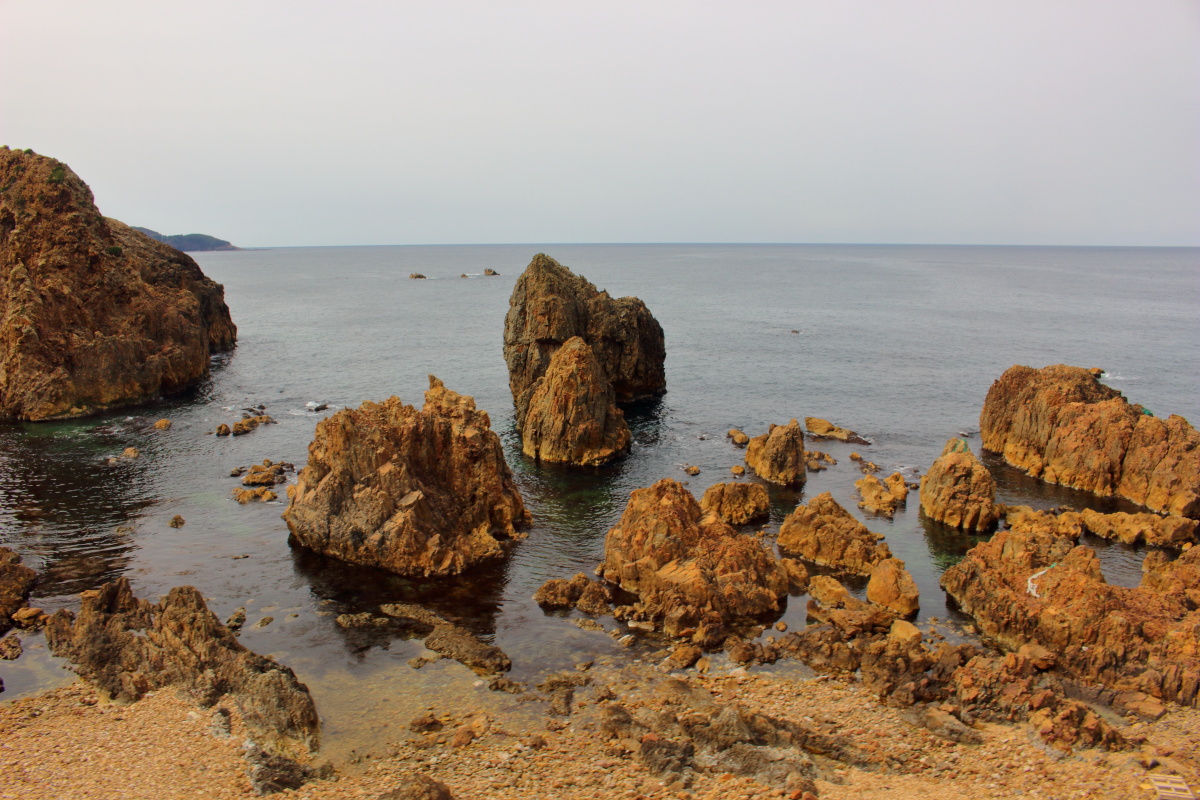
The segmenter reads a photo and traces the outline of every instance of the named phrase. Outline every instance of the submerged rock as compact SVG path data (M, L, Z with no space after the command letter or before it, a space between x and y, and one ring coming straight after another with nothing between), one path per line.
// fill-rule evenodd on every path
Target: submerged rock
M21 563L21 557L14 551L5 547L0 547L0 636L12 627L12 618L27 602L36 581L36 571Z
M829 492L824 492L805 505L798 506L782 523L777 543L781 550L817 564L833 567L862 575L869 575L880 562L891 557L891 553L882 536L872 532L837 503Z
M34 421L85 415L104 408L136 403L185 389L209 375L210 354L231 350L237 337L220 285L208 279L190 257L115 220L102 217L86 184L61 161L4 147L0 155L0 269L0 306L5 309L0 326L0 416Z
M615 405L615 393L589 346L581 337L571 337L554 353L544 375L537 380L531 393L522 431L523 452L530 457L545 461L583 465L598 465L617 457L629 448L631 436L623 414Z
M597 361L614 390L616 403L624 403L665 394L665 345L662 329L641 300L631 297L615 299L546 255L538 253L516 282L505 321L504 352L516 414L518 429L523 429L530 399L538 380L546 371L555 352L572 337L581 337L592 350Z
M920 498L922 511L929 518L948 525L972 531L985 532L994 528L1000 514L995 504L995 482L986 468L973 454L965 440L955 438L948 441L941 454L920 482Z
M806 479L806 462L803 433L796 419L792 419L787 425L771 425L768 433L750 439L746 450L745 461L763 479L776 484L789 485L803 484Z
M805 426L809 434L816 439L831 439L847 443L862 444L871 444L868 440L864 439L853 431L836 425L824 419L813 417L805 417Z
M765 488L759 484L737 483L716 483L706 490L700 502L701 509L706 512L712 512L731 525L741 525L769 517L770 505L769 496Z
M480 562L504 556L506 544L524 535L518 531L531 521L505 460L498 435L491 431L488 413L476 409L473 399L448 390L432 375L423 410L403 405L398 398L341 411L318 422L307 466L301 470L284 517L293 538L300 545L349 562L379 567L405 575L454 575Z
M1037 478L1107 496L1120 496L1155 511L1200 519L1200 435L1184 418L1174 415L1165 420L1154 417L1139 405L1131 405L1119 392L1098 382L1100 371L1060 365L1036 369L1020 365L1011 367L990 387L980 417L983 448L1000 454L1007 462Z
M235 704L259 744L284 755L303 755L318 748L319 722L310 692L286 666L247 650L207 607L198 590L190 586L175 587L158 605L134 597L128 579L122 578L82 594L79 615L63 609L51 616L46 626L47 640L54 654L69 659L79 673L116 701L133 702L149 692L170 686L187 691L204 707L226 701Z

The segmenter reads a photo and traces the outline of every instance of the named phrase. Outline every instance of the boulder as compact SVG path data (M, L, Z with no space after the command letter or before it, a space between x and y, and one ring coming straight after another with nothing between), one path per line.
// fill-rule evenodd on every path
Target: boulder
M1178 516L1160 516L1156 514L1118 512L1106 514L1087 509L1078 515L1082 525L1088 532L1106 539L1115 539L1127 544L1143 543L1154 546L1179 547L1188 543L1196 543L1199 521Z
M538 380L548 370L552 356L572 337L581 337L588 345L615 392L616 403L626 403L665 394L665 344L662 329L641 300L631 297L615 299L544 254L537 254L516 282L505 321L504 350L519 431L524 429L526 411Z
M504 457L498 436L491 431L488 413L476 409L473 399L447 389L432 375L422 410L402 404L399 398L343 410L318 422L308 461L289 490L290 502L283 516L296 544L349 562L378 567L406 575L454 575L480 562L504 556L505 545L524 535L518 531L531 521Z
M1017 365L1007 370L989 389L980 418L983 448L1000 454L1007 462L1037 478L1107 496L1123 497L1154 511L1200 519L1200 435L1184 418L1173 415L1163 421L1138 405L1130 404L1119 392L1098 382L1100 371L1060 365L1037 369Z
M727 433L727 438L729 438L735 446L743 447L747 445L749 441L749 437L742 431L736 428L732 428Z
M919 590L911 575L905 568L905 564L901 559L889 558L880 562L871 573L866 592L867 599L871 602L885 607L902 617L907 617L915 613L919 608Z
M555 609L577 608L585 613L592 614L611 613L612 594L605 584L590 580L583 573L579 573L569 580L556 578L547 580L534 595L533 600L544 608Z
M1000 514L995 504L995 483L987 469L971 452L966 440L954 438L948 441L941 454L920 482L920 499L922 511L929 518L948 525L972 531L985 532L994 528Z
M769 517L770 505L769 497L765 488L758 484L730 482L714 484L706 490L700 502L701 509L706 512L711 512L732 525L741 525Z
M522 429L522 448L527 456L543 461L592 466L607 462L628 450L631 436L622 411L616 407L614 390L586 342L577 336L569 339L554 353L545 372L536 382L530 395Z
M36 581L36 571L21 563L21 557L14 551L5 547L0 547L0 636L11 628L13 615L26 604Z
M870 473L854 483L863 498L858 507L889 518L893 517L897 509L905 505L909 489L901 474L897 472L882 481Z
M714 514L706 514L686 488L672 479L663 479L650 487L633 491L619 524L609 531L605 540L605 559L600 570L603 579L638 597L637 614L649 620L667 620L670 635L703 623L720 626L778 612L788 592L788 574L775 558L754 536L740 534Z
M1080 513L1068 511L1056 514L1054 510L1039 511L1027 506L997 506L997 510L1001 512L1008 527L1012 530L1024 533L1040 533L1063 537L1075 541L1083 534L1083 527Z
M847 443L864 444L870 444L870 442L849 429L843 428L823 419L814 417L805 417L805 428L813 439L831 439Z
M65 609L52 614L46 625L46 636L52 652L71 661L75 670L116 702L133 702L152 691L169 687L187 691L204 707L226 702L236 705L257 743L282 755L302 756L318 748L319 720L309 691L286 666L247 650L207 607L198 590L190 586L175 587L158 605L135 597L125 577L80 595L80 612L76 615Z
M117 221L100 216L88 186L61 161L0 146L0 288L0 417L39 420L81 416L106 408L134 404L188 388L209 375L210 355L233 348L237 336L220 285L208 279L190 257Z
M824 492L805 505L798 506L782 523L777 541L780 550L798 556L808 561L862 575L869 575L881 561L892 557L888 546L882 541L883 537L870 531L835 501L829 492Z
M992 539L973 548L961 562L945 571L940 582L964 612L971 615L984 633L1012 651L1031 643L1052 652L1059 671L1082 682L1104 686L1119 691L1134 689L1185 705L1197 706L1200 696L1200 548L1193 547L1173 562L1160 553L1148 559L1147 570L1140 587L1113 586L1106 582L1094 551L1048 532L999 531Z
M796 419L792 419L787 425L771 425L768 433L750 439L746 450L745 461L763 480L782 485L800 485L806 481L806 462L803 433Z

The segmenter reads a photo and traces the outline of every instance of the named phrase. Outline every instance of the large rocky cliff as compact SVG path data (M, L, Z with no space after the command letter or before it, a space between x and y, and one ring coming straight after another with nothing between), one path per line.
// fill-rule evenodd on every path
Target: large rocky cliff
M1118 391L1099 383L1098 371L1059 364L1040 369L1017 365L1010 368L990 387L980 418L983 448L1001 454L1007 462L1042 480L1086 490L1102 496L1120 496L1156 511L1194 518L1200 517L1200 435L1184 418L1173 415L1165 420L1153 416L1140 406L1128 403Z
M32 420L79 416L107 407L124 405L184 389L208 375L210 354L232 349L237 336L220 285L208 279L190 257L98 213L89 187L62 162L30 152L0 148L0 416Z

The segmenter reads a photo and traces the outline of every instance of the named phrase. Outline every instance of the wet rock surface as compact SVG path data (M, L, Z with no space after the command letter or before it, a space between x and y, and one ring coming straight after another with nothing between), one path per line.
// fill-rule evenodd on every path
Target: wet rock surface
M486 412L475 409L474 399L452 392L431 375L423 409L403 405L398 398L341 411L318 423L307 466L300 471L284 516L294 541L307 548L354 563L376 566L406 575L452 575L483 561L500 558L530 520Z
M631 437L624 415L615 402L615 392L587 343L578 336L569 339L553 354L545 372L532 387L522 429L522 446L524 454L542 461L592 466L607 462L627 451Z
M641 300L631 296L615 299L544 254L537 254L516 282L505 321L504 352L519 430L524 428L526 415L536 382L545 374L556 351L573 337L580 337L588 344L614 391L616 402L625 403L665 394L665 344L662 328Z
M210 355L232 349L237 335L220 286L206 277L190 257L117 221L103 217L96 208L90 189L69 167L53 158L0 147L0 248L0 388L0 416L30 420L75 417L184 390L208 375Z
M813 563L845 570L859 575L869 575L880 562L892 556L882 536L872 532L837 503L829 492L824 492L811 500L808 504L798 506L781 524L777 543L782 552L798 556Z
M806 480L806 458L803 433L797 420L792 419L787 425L770 425L768 433L751 438L747 446L745 457L746 464L752 468L759 477L772 483L791 486L803 484Z
M1000 454L1009 463L1035 477L1101 495L1122 497L1155 511L1192 518L1200 517L1200 434L1182 417L1157 418L1098 381L1100 372L1061 364L1038 369L1018 365L1010 368L990 387L980 418L983 448Z
M27 602L36 581L36 572L31 568L23 564L19 554L8 548L0 546L0 635L9 630L13 623L13 617Z
M920 481L920 499L922 512L929 518L948 525L972 531L985 532L994 528L1000 514L995 504L995 482L986 468L973 454L965 440L956 438L948 441L941 454Z

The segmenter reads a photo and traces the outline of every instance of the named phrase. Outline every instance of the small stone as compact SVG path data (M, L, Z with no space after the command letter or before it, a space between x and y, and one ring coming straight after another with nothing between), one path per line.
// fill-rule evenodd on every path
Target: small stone
M139 451L134 447L129 447L124 449L122 456L127 459L135 459L139 457Z
M171 420L163 418L155 422L153 427L157 430L166 430L171 428L172 424Z
M169 527L176 528L180 528L184 526L185 522L184 518L179 515L174 515L168 523Z

